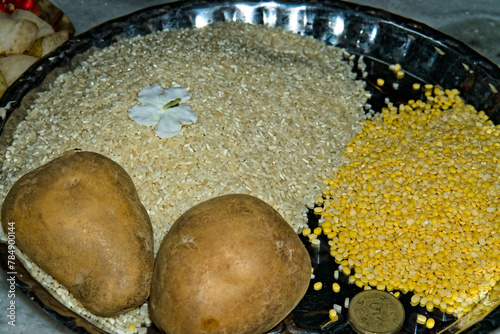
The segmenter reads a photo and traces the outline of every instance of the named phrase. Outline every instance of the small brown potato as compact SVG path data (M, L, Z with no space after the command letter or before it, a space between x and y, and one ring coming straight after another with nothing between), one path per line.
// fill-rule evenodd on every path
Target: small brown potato
M307 250L291 227L270 205L250 195L232 194L213 198L197 205L185 212L174 224L163 240L157 255L149 304L152 321L163 331L168 334L216 333L237 334L263 333L274 327L294 309L306 292L311 278L311 263Z
M0 19L0 55L21 54L30 47L33 42L37 39L38 31L37 25L29 20L8 18L8 19Z
M50 24L34 13L30 11L21 9L15 9L11 15L11 19L21 19L30 21L36 24L38 28L38 33L35 39L53 34L55 31L53 27Z
M154 262L153 233L148 214L140 202L133 182L124 169L112 160L96 152L70 151L42 166L22 176L13 186L7 195L1 209L1 223L6 232L10 222L14 223L16 235L16 245L34 262L68 289L81 304L95 315L109 317L142 305L149 295Z

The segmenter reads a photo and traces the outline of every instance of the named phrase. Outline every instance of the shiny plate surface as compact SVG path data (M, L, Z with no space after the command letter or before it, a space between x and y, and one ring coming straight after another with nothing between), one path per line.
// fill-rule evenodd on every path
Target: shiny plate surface
M413 83L418 82L459 89L466 102L485 112L495 124L500 124L500 68L459 41L417 22L376 9L337 1L292 1L179 1L152 7L105 23L77 36L34 65L16 82L11 86L0 100L0 162L11 141L14 128L26 115L26 108L34 98L36 93L47 88L58 74L72 69L95 48L104 48L117 40L162 30L204 26L214 22L235 20L277 27L322 40L327 44L344 48L351 54L354 64L362 57L367 75L364 79L372 95L369 102L374 110L380 110L388 97L395 104L422 97L411 88ZM336 326L324 326L317 316L332 307L331 293L317 297L311 288L305 298L290 316L271 333L353 333L343 314ZM104 333L84 319L71 312L58 302L17 262L17 286L59 321L76 333ZM332 279L334 262L326 250L317 251L309 249L316 275L325 283ZM490 316L465 332L471 333L487 333L500 326L500 312L498 308ZM389 71L388 65L400 63L406 74L403 79L398 79ZM353 297L358 291L351 284L342 289L343 297ZM7 253L5 244L1 244L0 251L2 255L1 266L6 270L5 260ZM453 323L454 319L444 316L440 324L442 330ZM383 78L386 83L383 90L375 84L378 78ZM415 333L415 327L404 326L402 333ZM411 310L406 308L407 320L412 318ZM312 214L309 225L315 226L316 222ZM147 333L157 333L156 329L152 326ZM459 329L455 328L446 332L453 333Z

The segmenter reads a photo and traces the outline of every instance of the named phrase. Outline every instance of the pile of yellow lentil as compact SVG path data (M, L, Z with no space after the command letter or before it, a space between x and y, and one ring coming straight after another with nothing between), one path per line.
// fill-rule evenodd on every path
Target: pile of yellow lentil
M348 144L345 153L350 162L338 169L331 179L324 181L327 187L317 201L316 214L321 215L320 222L321 229L314 231L313 235L323 233L328 237L331 253L356 285L390 291L413 292L411 304L425 306L430 312L434 307L459 317L467 313L500 279L500 126L495 126L485 114L464 103L457 89L446 90L430 85L424 85L425 100L412 100L397 107L389 103L380 114L364 122L363 130Z

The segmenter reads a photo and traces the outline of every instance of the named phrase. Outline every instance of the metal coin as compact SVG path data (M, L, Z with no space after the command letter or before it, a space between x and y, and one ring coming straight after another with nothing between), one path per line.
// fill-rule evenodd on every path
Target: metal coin
M349 321L352 328L359 334L395 334L399 332L403 326L405 315L405 311L401 302L391 294L384 291L374 290L366 290L355 295L350 302L348 312Z

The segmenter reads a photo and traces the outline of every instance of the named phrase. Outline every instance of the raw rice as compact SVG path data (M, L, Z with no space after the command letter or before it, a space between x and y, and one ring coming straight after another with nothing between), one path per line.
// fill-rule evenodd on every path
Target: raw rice
M163 237L178 216L195 204L218 195L230 193L247 193L259 197L277 209L297 232L306 227L308 209L313 207L317 195L323 187L322 180L331 176L333 171L346 162L343 153L346 145L357 133L365 116L363 109L368 97L363 81L356 81L351 67L343 60L344 50L326 46L323 42L276 29L233 22L213 24L204 28L162 32L121 41L90 56L74 70L58 77L48 90L40 93L28 111L27 119L20 123L14 135L14 141L7 151L0 175L0 201L4 198L15 181L25 173L55 158L67 150L77 148L104 154L124 167L133 179L142 202L148 211L153 225L156 252ZM138 125L128 117L127 110L137 103L137 94L143 87L155 84L165 87L186 87L193 96L187 103L198 113L196 124L183 127L180 134L170 139L158 139L153 128ZM96 317L83 310L66 289L20 254L32 274L58 298L71 308L105 330L114 333L137 333L150 323L147 313L147 305L114 319ZM132 323L137 327L132 332L128 328Z

